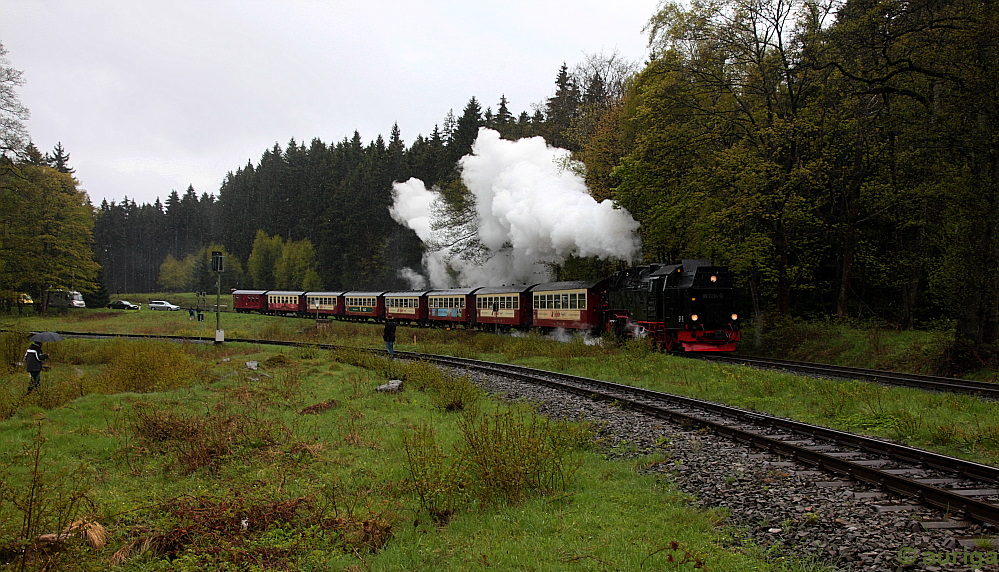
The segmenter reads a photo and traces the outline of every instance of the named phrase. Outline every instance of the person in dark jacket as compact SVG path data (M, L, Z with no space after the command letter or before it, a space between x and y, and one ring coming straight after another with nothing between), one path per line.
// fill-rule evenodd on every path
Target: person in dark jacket
M40 342L33 342L29 347L26 352L24 359L26 370L29 374L31 378L28 389L28 394L40 386L40 373L43 368L43 361L47 359L48 355L42 352L42 347Z
M389 317L385 322L384 326L383 339L390 358L394 358L394 340L395 342L397 324L395 320Z

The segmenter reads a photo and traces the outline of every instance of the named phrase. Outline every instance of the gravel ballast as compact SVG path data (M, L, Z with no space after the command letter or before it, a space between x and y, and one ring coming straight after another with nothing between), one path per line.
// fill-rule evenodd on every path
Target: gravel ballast
M537 404L538 412L550 417L584 420L596 423L604 452L611 458L625 459L648 455L665 460L649 464L645 470L657 473L691 496L693 504L701 508L724 508L729 515L725 523L735 527L737 537L773 553L815 559L838 570L863 571L910 570L999 570L995 526L956 521L942 511L882 493L862 483L848 481L708 433L564 392L496 376L471 375L488 391L512 400L527 400ZM991 548L984 548L982 538L994 540Z

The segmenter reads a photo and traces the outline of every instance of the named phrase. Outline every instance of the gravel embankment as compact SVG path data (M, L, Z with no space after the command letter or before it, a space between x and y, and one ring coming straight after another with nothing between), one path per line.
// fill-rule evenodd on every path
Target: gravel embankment
M903 510L898 508L911 502L880 493L865 485L840 479L704 432L694 431L651 417L557 391L497 377L476 377L477 381L490 392L506 395L507 399L525 399L538 403L539 412L554 418L586 419L597 423L606 454L615 459L661 452L669 460L650 467L649 472L658 472L692 497L692 502L702 507L725 507L730 513L727 523L736 527L742 537L766 550L814 558L843 571L932 570L998 570L999 548L975 551L974 537L996 538L996 527L974 524L958 529L928 528L922 524L949 520L940 510L919 506ZM898 556L914 563L903 566Z

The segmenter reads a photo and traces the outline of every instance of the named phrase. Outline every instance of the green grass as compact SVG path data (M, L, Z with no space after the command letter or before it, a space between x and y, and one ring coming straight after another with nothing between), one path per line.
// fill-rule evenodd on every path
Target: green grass
M13 370L0 375L8 408L0 432L0 569L104 570L113 562L121 570L331 570L476 570L483 569L566 570L664 569L672 558L678 569L745 570L817 569L765 558L750 547L730 548L723 515L689 509L688 500L670 486L623 463L608 461L588 446L585 427L556 426L553 433L524 406L512 408L461 388L468 382L372 356L339 356L357 367L311 347L280 348L231 343L222 346L150 342L71 340L46 345L53 369L43 374L42 390L24 399L25 373ZM419 500L420 478L410 458L421 428L432 428L435 446L447 461L453 512L443 519ZM279 331L306 339L379 346L378 328L347 325L316 333L306 321L256 317L247 321L248 332ZM173 313L112 318L107 330L141 318L141 328L164 330L186 327ZM495 343L463 332L413 332L418 344ZM75 536L57 546L37 544L29 540L70 529L74 536L88 531L98 548ZM396 395L372 390L392 376L406 379L407 389ZM54 316L48 323L15 324L23 330L69 329ZM101 320L73 314L65 323L99 325ZM564 346L550 346L553 359L565 361ZM505 462L506 468L485 475L481 469ZM518 443L528 459L512 463ZM261 364L259 372L244 368L247 360ZM532 466L530 459L555 459ZM569 441L552 436L578 435Z
M173 556L172 569L195 569L200 566L239 569L274 556L298 569L406 570L411 569L662 569L668 559L712 570L812 569L808 563L774 562L748 547L730 548L722 515L688 510L686 500L669 486L577 445L565 450L557 487L511 486L511 496L481 497L487 477L468 468L477 461L463 442L463 427L498 428L506 412L461 380L355 352L333 357L306 344L314 342L381 348L379 326L336 322L320 330L309 320L223 313L221 320L228 337L296 340L304 345L281 349L231 343L222 346L149 342L68 340L46 345L53 369L43 374L43 391L23 399L28 376L19 370L4 374L0 398L5 464L0 473L10 491L24 490L24 482L56 483L64 505L112 530L112 544L101 551L71 548L78 569L99 569L115 551L172 531L208 526L203 542L225 547L235 560L207 562L204 547L192 546ZM396 348L520 363L718 401L833 427L872 434L990 464L999 464L999 415L994 404L967 397L883 387L855 381L832 381L695 361L650 352L640 343L618 346L552 342L535 336L510 337L451 330L401 328ZM182 313L87 310L9 320L1 327L17 330L107 331L189 335L204 327ZM891 336L849 331L826 345L839 361L860 361L867 348L881 347L881 356L929 355L933 335ZM198 520L196 502L217 512L267 510L288 516L286 523L255 523L253 534ZM123 569L168 569L162 559L132 548ZM528 417L517 417L512 429L495 430L500 452L505 430L544 434ZM371 391L390 378L406 378L407 390L394 396ZM0 518L2 531L18 529L18 511L8 505ZM530 482L520 471L493 471L509 483ZM42 450L42 471L24 461ZM86 483L92 492L81 498L72 483ZM244 362L260 361L263 372L246 371ZM17 342L0 337L0 347L16 346Z
M887 329L876 326L857 327L846 323L789 321L773 325L757 346L754 333L750 331L744 332L743 343L739 345L742 352L762 356L856 367L928 374L933 374L940 368L942 356L953 337L953 332L947 329L929 330L901 330Z

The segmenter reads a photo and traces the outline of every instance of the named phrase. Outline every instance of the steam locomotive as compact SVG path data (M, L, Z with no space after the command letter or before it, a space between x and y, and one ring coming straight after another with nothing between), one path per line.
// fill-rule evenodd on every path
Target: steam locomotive
M651 339L659 348L669 351L734 351L740 338L740 327L730 275L724 267L713 266L709 260L684 260L680 263L637 266L600 280L557 282L514 286L404 291L365 291L319 292L247 290L233 290L233 307L236 311L344 320L380 322L390 318L402 323L430 327L456 327L549 332L564 329L599 335L607 332L621 338L635 337Z

